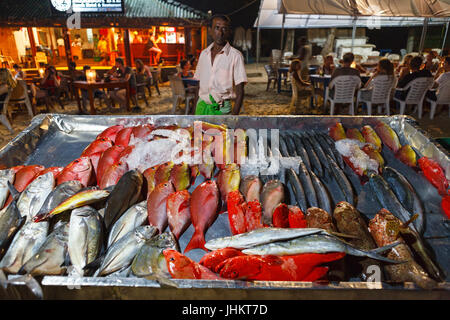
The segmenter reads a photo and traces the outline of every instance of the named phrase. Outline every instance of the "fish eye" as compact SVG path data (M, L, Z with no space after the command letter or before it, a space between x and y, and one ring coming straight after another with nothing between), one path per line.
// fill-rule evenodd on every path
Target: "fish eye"
M170 259L170 261L174 261L175 260L172 256Z

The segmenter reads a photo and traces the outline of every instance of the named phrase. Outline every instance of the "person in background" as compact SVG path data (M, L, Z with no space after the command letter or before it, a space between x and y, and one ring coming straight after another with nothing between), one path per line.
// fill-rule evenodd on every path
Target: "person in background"
M102 65L106 66L108 64L109 58L108 49L108 45L104 35L101 35L99 40L97 44L97 48L99 52L100 56L102 60Z
M195 113L197 115L217 115L228 114L239 115L242 106L244 95L244 86L248 82L242 53L230 45L229 40L232 31L230 18L224 15L215 15L210 19L211 33L214 42L201 52L194 76L194 79L199 80L199 97ZM231 102L233 99L235 103L233 109Z
M193 78L194 74L191 70L191 65L189 60L184 59L180 61L180 71L178 74L179 77L184 78Z
M300 60L301 64L301 74L303 79L309 79L309 64L312 54L312 49L306 37L300 37L298 41L299 47L297 53L297 58Z
M294 59L291 63L289 71L290 75L290 78L295 80L295 82L298 88L303 90L305 86L306 87L312 85L308 82L303 80L301 74L301 61L298 59Z
M72 47L73 57L75 60L80 59L82 58L81 54L82 40L79 34L77 34L76 33L75 38L71 45Z
M399 64L396 70L397 75L398 73L399 78L403 78L406 74L410 73L410 63L413 57L412 55L408 54L406 55L405 55L401 64Z
M343 66L341 67L335 68L334 73L333 71L331 79L334 79L335 77L344 75L351 76L360 76L360 71L352 67L351 66L354 61L354 54L350 52L348 52L344 54L343 59Z
M195 70L196 68L197 60L195 56L195 55L190 54L187 56L187 60L190 62L191 68L191 70Z
M438 100L437 99L437 95L439 95L440 88L442 88L444 84L446 84L450 82L450 56L446 56L448 57L445 57L443 62L443 66L438 69L436 73L435 80L433 87L433 89L438 89L435 91L431 91L427 92L427 97L434 101Z
M400 77L397 86L397 88L403 88L409 84L412 81L418 78L423 77L433 77L431 73L428 69L420 69L422 65L423 61L421 56L416 56L411 59L410 66L410 73L407 74L401 78ZM402 100L406 99L407 92L403 91L397 91L395 94L396 97Z
M437 54L434 50L426 55L424 65L423 63L422 69L426 69L430 71L431 73L435 73L438 70L439 66L439 62L438 64L435 60L437 56Z
M324 75L332 75L336 67L335 68L334 61L334 57L331 55L327 55L324 60L324 62L322 66L322 70Z
M10 88L13 89L17 86L17 82L16 81L9 70L5 68L1 68L0 71L0 101L4 101L5 100ZM3 103L0 103L0 113L3 109Z
M372 87L372 81L379 76L387 75L387 76L391 78L395 81L394 66L392 62L388 59L386 58L382 58L378 63L378 64L374 73L366 83L363 88L371 89ZM360 94L363 100L369 100L371 97L372 91L368 90L362 90Z
M157 64L159 64L161 55L162 54L162 50L158 47L157 42L154 37L153 32L150 32L148 41L146 45L146 48L149 52L149 54L153 52L155 52L156 56L156 60Z
M14 64L13 67L16 73L15 72L14 79L17 80L24 80L26 76L24 70L23 72L22 67L17 64Z
M149 66L145 65L141 59L137 59L135 60L136 70L136 80L139 84L140 83L152 80L152 75L151 70Z
M115 70L111 78L112 81L129 81L130 95L136 95L136 77L131 67L125 66L123 58L116 58ZM118 102L120 104L120 108L124 110L126 107L126 89L120 89L118 90L114 90L110 92L110 98L114 101Z
M93 34L93 45L94 49L97 49L97 46L100 39L99 39L97 34Z

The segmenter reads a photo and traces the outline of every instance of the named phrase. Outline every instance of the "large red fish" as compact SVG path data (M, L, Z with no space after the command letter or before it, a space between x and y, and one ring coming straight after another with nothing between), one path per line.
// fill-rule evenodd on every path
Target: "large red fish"
M236 256L228 259L223 262L220 269L220 275L224 278L232 279L249 280L280 281L304 281L305 278L312 273L316 266L325 263L341 259L345 256L345 253L331 253L325 254L307 253L298 255L284 256L258 256L254 255ZM310 276L308 281L311 281Z
M113 145L113 143L110 139L106 138L100 138L95 140L85 148L81 155L82 157L85 156L89 156L95 153L102 152L103 152L109 148Z
M60 173L57 178L57 185L62 184L63 182L75 180L80 182L84 187L90 186L92 184L94 176L93 168L89 157L81 157L76 159L67 165Z
M124 128L117 133L115 140L115 145L120 145L124 147L126 147L130 144L129 143L133 128L131 127L128 127Z
M207 230L215 221L218 215L218 209L220 197L218 188L216 182L211 180L207 180L199 185L192 193L190 206L191 214L191 218L195 231L190 241L184 251L185 253L193 249L200 248L206 251L209 251L204 247L205 241L205 234Z
M97 181L101 181L101 179L107 168L115 164L119 161L119 157L121 153L125 148L125 147L118 145L114 145L103 152L98 162L97 170L96 171Z
M103 153L103 152L99 151L101 152L94 153L88 156L91 162L94 172L94 176L98 175L97 174L97 170L99 162L99 161Z
M304 214L299 207L295 206L288 206L289 210L288 221L289 219L289 227L292 228L306 228L307 226L307 221Z
M246 226L246 222L245 215L246 204L244 198L238 189L230 192L227 199L228 217L230 228L233 235L247 232Z
M107 138L111 140L111 141L115 143L115 141L117 134L125 127L122 125L114 125L116 126L112 126L106 129L101 133L98 135L96 139L103 138Z
M207 268L185 256L179 252L175 250L171 249L167 249L163 251L163 253L167 264L167 268L172 277L176 279L197 279L220 280L224 280L215 274Z
M242 256L246 255L239 250L234 248L224 248L209 252L203 256L199 262L202 265L206 267L212 271L218 273L221 268L221 264L226 260L233 257L238 256Z
M14 186L17 191L20 192L24 191L27 186L36 178L39 173L45 169L45 167L40 165L31 165L27 166L24 166L17 171L15 175ZM7 200L4 205L4 207L7 207L12 200L12 196L10 194ZM14 169L17 170L18 167Z
M110 186L113 186L117 184L120 179L125 173L129 171L129 169L127 163L122 161L118 161L116 164L112 165L106 169L104 173L100 182L98 182L98 187L99 185L100 189L104 189Z
M148 220L150 225L157 227L160 233L164 232L168 225L168 218L166 208L167 203L167 199L169 195L175 192L174 188L171 182L166 182L158 185L155 188L149 195L147 201L147 206Z
M178 240L183 233L184 233L191 223L190 206L190 193L186 190L181 190L183 191L178 191L171 194L167 197L166 209L168 219L168 223L171 231Z
M154 129L154 126L148 124L146 125L139 125L132 128L132 134L135 138L142 139L143 139L147 138Z
M273 227L284 228L289 228L289 212L290 212L287 205L283 203L281 203L274 209L273 213L272 220Z

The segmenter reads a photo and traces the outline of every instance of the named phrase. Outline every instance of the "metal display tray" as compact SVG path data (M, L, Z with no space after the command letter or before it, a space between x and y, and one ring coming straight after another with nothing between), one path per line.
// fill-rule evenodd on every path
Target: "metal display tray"
M450 299L450 227L440 206L441 198L434 187L419 173L397 160L388 148L383 148L382 154L387 164L403 173L415 188L424 205L426 225L424 239L431 249L435 260L446 275L446 280L433 290L423 290L410 282L401 284L365 282L355 279L345 282L312 283L304 282L262 281L248 281L174 280L180 288L161 287L158 282L141 278L117 276L72 278L67 276L45 276L37 279L41 284L45 299ZM9 167L22 164L40 164L46 166L64 166L79 156L83 150L102 131L111 125L122 124L128 126L143 124L190 126L196 119L217 124L225 123L230 128L254 129L311 130L325 131L337 122L341 122L344 127L355 127L360 128L365 125L374 126L381 121L390 125L398 134L401 144L410 144L422 154L439 162L446 172L446 177L450 180L450 161L448 152L419 127L413 118L406 116L265 116L258 117L238 116L173 116L167 115L145 116L78 116L55 114L42 114L35 117L27 128L0 150L0 166ZM347 166L345 171L358 195L358 210L371 219L380 208L353 172ZM20 282L0 290L0 298L13 299L34 298L29 289ZM206 240L231 235L226 214L222 213L206 234ZM192 224L179 240L182 251L193 234ZM189 252L187 256L198 261L205 252L198 248ZM191 186L190 192L202 181L198 178L195 186Z

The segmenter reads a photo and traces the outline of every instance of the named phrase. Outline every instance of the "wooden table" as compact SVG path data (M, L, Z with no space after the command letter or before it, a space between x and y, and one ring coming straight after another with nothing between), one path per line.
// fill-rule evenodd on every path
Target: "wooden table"
M130 92L129 85L128 81L112 81L108 82L102 81L90 83L86 81L74 81L73 85L75 89L76 97L79 111L82 112L81 104L80 100L79 91L78 89L83 89L88 91L89 98L90 104L90 114L94 115L96 114L94 102L94 96L93 91L96 89L126 89L126 102L127 110L131 111L129 102L130 98Z

